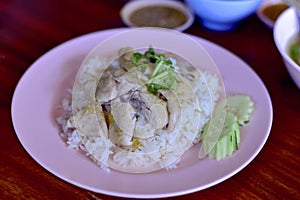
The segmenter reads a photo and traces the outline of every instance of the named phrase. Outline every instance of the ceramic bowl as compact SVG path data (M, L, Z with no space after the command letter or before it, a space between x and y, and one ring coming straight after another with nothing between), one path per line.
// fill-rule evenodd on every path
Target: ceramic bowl
M186 3L199 19L202 25L207 28L214 30L221 31L226 31L230 30L234 28L242 21L255 12L262 2L262 0L185 0Z
M281 0L264 0L263 2L257 10L256 13L258 17L269 29L273 29L275 22L279 16L284 10L288 8L288 5L283 2L285 1Z
M194 16L190 9L183 3L178 1L170 0L133 0L128 2L121 8L120 15L124 24L130 27L155 27L168 28L173 29L179 31L184 31L192 25L194 21ZM158 7L165 8L174 9L178 11L180 15L184 16L185 20L171 27L167 27L170 23L174 22L179 15L174 14L174 10L172 11L168 11L164 14L161 13L156 16L165 16L163 17L154 17L153 15L157 10L153 12L151 16L150 16L149 12L143 14L143 13L139 15L140 20L145 20L142 24L139 21L138 23L132 19L132 15L137 11L144 8Z
M291 58L288 53L288 51L291 41L299 31L299 26L297 22L296 13L296 12L293 8L289 8L281 14L275 23L274 28L274 37L275 43L282 57L284 63L288 72L295 83L298 87L300 90L300 66L295 63Z

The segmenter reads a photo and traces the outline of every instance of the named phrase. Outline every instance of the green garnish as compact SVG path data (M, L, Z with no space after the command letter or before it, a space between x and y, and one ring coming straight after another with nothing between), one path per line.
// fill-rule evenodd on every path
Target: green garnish
M133 63L137 63L142 57L143 55L141 53L135 52L133 55L132 61Z
M173 64L171 60L164 58L166 57L162 54L157 54L155 53L153 48L149 48L149 50L143 55L152 63L154 63L155 68L150 78L146 83L148 87L148 91L152 93L157 94L158 89L172 90L176 90L177 86L177 81L175 76L174 73L175 72Z
M175 69L171 60L170 59L166 59L164 55L155 53L154 49L150 47L147 51L143 54L137 52L133 54L132 61L132 62L137 64L142 58L145 58L148 62L153 63L155 67L149 79L146 83L148 91L154 94L157 94L158 89L172 90L176 90L177 86L177 81L175 75L174 76ZM137 65L137 66L140 71L144 73L146 70L147 66L144 62L144 64Z
M157 90L161 89L165 89L165 90L169 89L172 90L176 90L177 86L177 81L174 75L174 72L170 71L164 71L161 73L159 73L148 80L146 83L148 87L148 91L153 93L156 94L157 94Z
M292 59L293 60L298 64L300 64L299 60L300 60L299 58L300 54L299 49L299 45L297 44L293 45L292 45L290 49L290 55Z
M144 54L145 58L147 58L151 63L155 63L156 59L155 58L155 54L154 49L150 47Z

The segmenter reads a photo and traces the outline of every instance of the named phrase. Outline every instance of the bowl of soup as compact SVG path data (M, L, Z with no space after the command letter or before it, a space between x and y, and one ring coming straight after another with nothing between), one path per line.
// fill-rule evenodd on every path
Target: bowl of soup
M300 89L300 43L299 38L300 38L298 21L297 23L296 10L293 8L289 8L280 15L275 24L273 32L275 44L276 44L277 48L281 55L284 63L289 74L299 89Z

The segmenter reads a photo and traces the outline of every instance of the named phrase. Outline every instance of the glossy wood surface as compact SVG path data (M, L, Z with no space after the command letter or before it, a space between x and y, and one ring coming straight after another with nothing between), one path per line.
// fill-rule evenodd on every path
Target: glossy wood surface
M123 0L26 0L0 0L0 119L0 199L95 199L114 200L120 198L95 193L72 185L56 177L47 171L34 161L21 145L14 131L11 118L11 103L13 92L19 80L32 63L47 51L63 42L86 33L113 28L124 27L119 15L119 10L127 2ZM227 32L217 32L204 29L197 21L185 32L207 39L220 45L233 52L249 64L261 78L269 91L273 103L274 113L274 120L270 135L263 149L249 165L231 178L219 184L199 192L171 198L170 199L277 199L300 199L300 92L290 78L273 41L272 31L266 28L255 15L245 21L235 30Z

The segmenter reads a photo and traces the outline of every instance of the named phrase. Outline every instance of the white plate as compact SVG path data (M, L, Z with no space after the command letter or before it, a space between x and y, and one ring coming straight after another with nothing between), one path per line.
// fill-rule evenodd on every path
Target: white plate
M74 185L96 192L116 196L136 198L152 198L176 196L190 193L204 189L224 181L238 172L251 162L262 148L268 137L272 125L273 113L270 97L262 81L248 65L236 56L221 47L206 40L193 36L191 37L204 46L218 66L224 80L227 94L238 93L247 93L255 102L255 110L252 116L250 123L242 128L240 148L232 157L221 161L212 160L207 158L202 160L195 159L194 163L184 164L184 160L193 155L197 155L198 149L193 147L183 158L181 165L176 169L169 171L162 170L145 174L132 174L119 172L112 170L109 174L105 172L79 152L67 148L59 136L55 119L58 115L57 108L66 93L67 88L72 86L72 81L83 59L98 43L111 36L129 29L112 29L88 34L63 43L50 51L37 60L25 73L18 84L13 97L12 106L12 118L16 133L20 141L28 153L43 167L58 177Z

